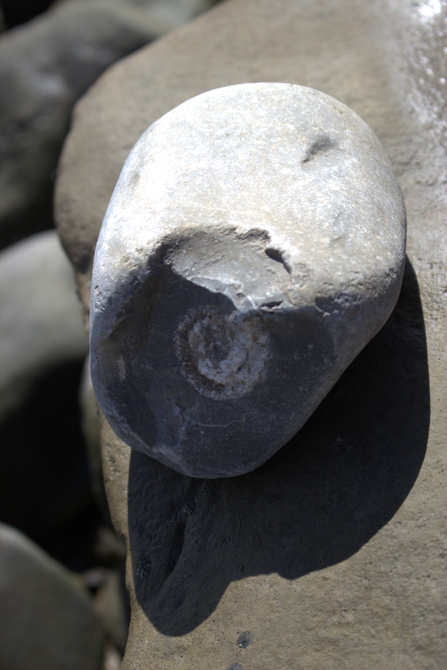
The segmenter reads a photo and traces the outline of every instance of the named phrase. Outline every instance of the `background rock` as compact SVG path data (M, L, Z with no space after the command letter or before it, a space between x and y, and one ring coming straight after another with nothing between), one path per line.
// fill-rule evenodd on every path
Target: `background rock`
M73 105L102 72L118 59L168 31L173 25L136 4L97 2L68 2L22 26L3 34L0 41L0 248L32 233L52 226L51 204L55 171L61 147L69 126L70 116Z
M130 617L126 605L128 605L127 595L125 591L124 575L125 573L123 562L120 570L117 569L104 571L104 578L95 595L94 601L96 610L100 616L107 636L108 636L113 644L120 652L123 656L127 640L129 621Z
M86 591L77 584L71 574L20 533L4 524L0 524L0 665L3 670L92 670L100 670L103 648L103 629L100 619L96 614Z
M146 10L163 24L172 28L180 26L189 21L221 0L107 0L107 4L118 4L129 5ZM55 0L54 6L74 2L85 2L85 0ZM99 0L91 0L90 5L92 1L96 2Z
M0 305L0 356L2 363L0 370L0 421L21 405L36 379L50 370L67 362L81 360L87 353L88 344L83 326L81 305L76 295L76 287L72 270L55 231L46 231L31 237L0 253L0 290L2 298Z
M72 270L55 232L49 231L36 235L1 252L0 259L0 519L18 527L36 538L58 527L83 509L90 502L90 488L84 444L80 430L77 398L83 360L87 352L87 340L83 326L81 307L78 300Z
M248 670L338 668L354 667L359 670L440 670L446 666L444 561L445 557L444 484L446 419L445 272L446 227L445 74L445 9L441 4L391 0L370 4L357 0L292 1L232 0L123 62L100 80L77 108L76 121L61 162L57 196L59 231L77 271L84 305L89 306L91 263L96 239L107 204L127 153L141 134L157 118L191 96L221 86L250 81L282 81L310 86L335 96L358 112L376 132L390 157L403 189L408 215L408 261L401 297L388 323L356 359L295 439L260 469L243 477L214 482L191 480L126 447L103 420L103 457L106 485L114 523L129 551L128 578L133 614L124 666L125 670L220 667Z

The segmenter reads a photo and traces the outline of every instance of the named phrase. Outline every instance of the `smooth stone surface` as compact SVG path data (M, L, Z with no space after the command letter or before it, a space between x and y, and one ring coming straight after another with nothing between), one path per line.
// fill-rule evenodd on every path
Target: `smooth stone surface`
M52 369L71 361L81 360L88 352L88 343L82 323L82 309L76 293L76 286L72 269L55 231L47 231L35 235L2 251L0 255L0 372L0 420L4 420L8 415L22 405L37 379Z
M0 248L38 231L52 226L51 200L58 157L69 126L71 111L76 101L111 64L168 31L173 25L143 8L116 2L96 2L67 2L22 26L2 34L0 42Z
M214 478L240 475L261 466L299 430L349 364L388 319L399 294L404 264L406 219L401 191L382 146L367 125L345 105L313 89L274 82L220 88L192 99L168 113L145 132L132 151L122 171L104 220L95 253L90 321L90 357L93 386L101 409L115 431L126 443L189 476Z
M0 667L4 670L82 670L100 670L102 657L104 635L100 619L95 612L87 592L76 583L74 577L64 568L23 535L13 528L0 523Z
M224 669L238 664L245 670L317 670L390 670L443 670L447 664L445 613L445 491L447 403L447 314L444 298L447 238L445 222L447 165L444 126L446 101L444 49L447 45L445 8L428 2L343 0L304 1L232 0L118 65L101 79L77 107L76 121L64 151L57 188L57 215L60 233L75 267L85 308L90 302L91 266L97 236L112 192L128 153L145 129L170 109L207 89L250 81L288 81L322 90L349 105L369 123L384 146L403 189L408 217L408 269L404 276L402 297L386 325L355 360L297 436L264 466L242 477L208 481L187 478L124 445L103 418L102 438L105 481L114 524L128 551L128 582L132 603L132 621L123 670ZM238 645L239 636L250 630L251 642L244 649Z
M180 26L207 10L220 0L106 0L108 5L113 3L117 4L133 6L148 11L150 15L159 20L160 26L164 25L167 28L172 29ZM65 3L79 2L84 2L87 0L58 0L58 4ZM91 5L91 1L100 2L105 0L88 0Z
M189 21L198 15L207 10L221 0L115 0L132 4L139 6L143 6L150 11L153 15L162 19L170 24L174 27L178 27Z

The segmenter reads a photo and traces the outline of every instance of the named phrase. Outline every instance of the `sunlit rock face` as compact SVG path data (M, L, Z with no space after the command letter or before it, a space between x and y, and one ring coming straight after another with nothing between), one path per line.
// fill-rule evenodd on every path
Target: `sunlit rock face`
M90 334L92 379L99 404L115 432L129 445L192 477L214 478L239 475L257 468L283 446L303 425L351 361L384 324L395 305L401 285L405 250L405 211L401 191L381 144L366 123L344 104L323 93L301 86L277 83L259 83L223 87L192 98L156 121L140 138L126 162L109 205L97 245L93 271Z

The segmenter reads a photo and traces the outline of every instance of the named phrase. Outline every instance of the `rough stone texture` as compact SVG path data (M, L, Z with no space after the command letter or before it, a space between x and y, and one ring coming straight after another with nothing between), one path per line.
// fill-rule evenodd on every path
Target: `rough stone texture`
M405 257L405 212L401 192L385 153L373 133L355 113L331 97L308 88L283 84L262 83L225 87L195 97L164 116L145 132L127 159L103 222L95 256L90 324L90 355L92 378L98 402L115 432L129 445L189 476L213 478L240 475L261 466L299 430L351 361L386 322L399 296Z
M94 610L87 593L75 581L71 574L18 531L0 523L0 667L4 670L93 670L100 670L103 644L103 632L100 620Z
M445 442L447 413L445 328L446 168L445 113L445 7L433 2L340 0L306 1L232 0L118 65L101 80L77 108L75 126L64 152L57 196L60 232L77 270L85 307L90 301L90 271L95 243L106 208L126 156L142 132L163 114L194 95L221 86L252 81L284 81L313 87L336 97L359 113L375 131L390 157L404 192L408 219L408 265L398 306L381 332L365 347L294 440L257 471L237 478L207 482L189 479L126 446L103 420L103 450L105 479L114 522L129 551L128 583L134 608L124 670L226 669L237 664L245 670L310 670L352 668L360 670L443 670L447 663L445 632ZM249 631L251 641L245 648L238 645L239 635Z
M141 7L99 0L94 2L69 2L1 36L0 45L0 248L52 225L51 204L55 172L61 147L68 130L71 111L75 102L107 67L120 58L168 31L173 25Z
M0 252L0 519L20 528L35 538L55 529L81 509L89 499L88 468L78 419L77 398L83 360L88 344L82 322L82 312L76 293L73 271L54 230L37 234Z

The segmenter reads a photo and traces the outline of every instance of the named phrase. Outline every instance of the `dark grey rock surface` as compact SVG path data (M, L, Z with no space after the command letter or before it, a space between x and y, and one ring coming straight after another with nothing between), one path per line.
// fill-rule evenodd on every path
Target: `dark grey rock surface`
M76 582L74 576L18 531L0 523L0 667L5 670L100 670L103 650L103 628L99 617L95 612L88 593Z
M126 161L103 223L95 255L90 323L90 353L92 380L98 402L116 433L133 447L192 477L238 476L259 466L295 435L352 360L385 323L398 299L404 265L406 222L402 193L381 145L366 124L345 105L314 89L277 83L260 83L221 88L191 99L156 122L143 135Z

